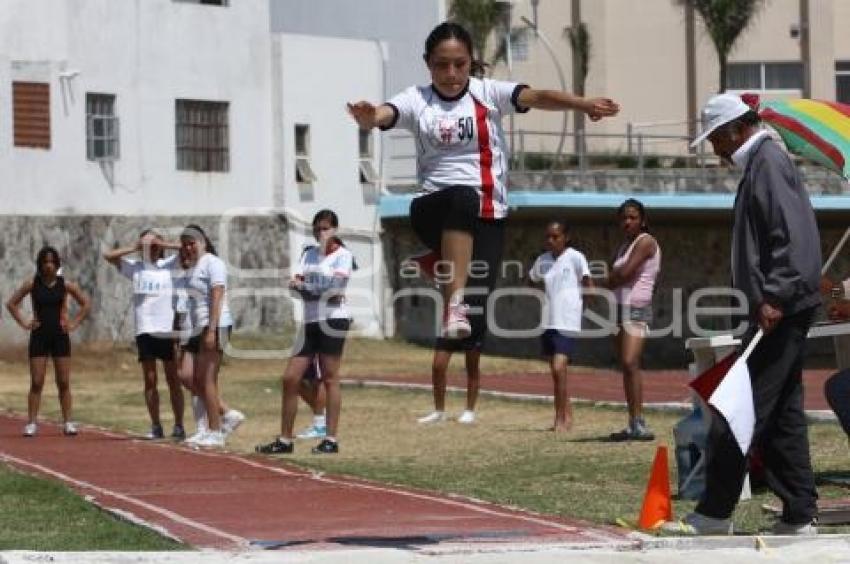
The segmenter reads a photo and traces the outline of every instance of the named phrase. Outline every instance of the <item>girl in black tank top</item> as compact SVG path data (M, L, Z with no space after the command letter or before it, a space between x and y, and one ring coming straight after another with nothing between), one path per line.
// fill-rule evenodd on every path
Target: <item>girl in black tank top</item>
M40 323L33 331L41 334L56 335L66 333L61 324L62 310L66 295L66 288L63 276L57 276L51 285L46 284L38 274L33 279L31 294L32 305L35 319Z
M71 421L72 401L70 387L70 342L69 335L87 315L89 310L89 298L77 285L58 275L60 260L57 251L51 247L43 247L36 257L37 273L35 277L27 279L6 302L7 310L24 330L30 331L29 348L31 385L28 396L28 421L23 430L24 436L31 437L37 434L37 418L46 371L48 356L53 358L56 380L63 419L62 433L72 436L77 434L77 425ZM20 306L27 294L31 298L33 318L26 320ZM79 306L75 319L68 320L67 296L71 295Z

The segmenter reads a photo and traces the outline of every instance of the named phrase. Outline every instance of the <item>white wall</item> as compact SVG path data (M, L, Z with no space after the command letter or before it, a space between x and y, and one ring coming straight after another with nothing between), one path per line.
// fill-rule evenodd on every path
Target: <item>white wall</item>
M371 99L360 92L355 98L381 102L412 84L428 84L430 78L422 57L425 40L430 30L446 18L446 0L270 0L272 30L278 32L317 35L382 41L386 46L386 78L383 90ZM415 148L411 137L404 132L394 131L383 134L387 139L386 150L385 175L389 183L415 183Z
M360 267L351 282L350 303L358 308L355 312L355 323L373 333L378 332L378 315L383 275L382 268L383 258L378 234L379 224L375 202L365 199L358 172L359 156L358 127L346 110L346 102L359 99L380 99L382 89L382 65L374 43L369 41L290 34L274 34L275 68L273 72L281 86L276 104L275 129L280 137L276 141L276 162L283 163L274 170L276 190L282 190L282 202L285 208L309 222L317 211L324 208L333 209L339 216L342 237L355 255ZM310 165L317 178L313 185L312 198L303 199L295 175L295 124L309 125ZM290 239L292 260L297 260L305 243L312 243L309 232L299 234L296 229ZM373 134L375 168L379 162L381 147L380 137L376 130Z
M160 0L6 0L0 3L0 50L8 60L0 60L3 81L0 98L0 122L0 140L12 139L11 80L35 79L51 83L51 148L47 150L4 146L0 153L0 192L4 199L3 214L208 214L240 206L271 205L271 131L270 44L268 6L262 2L232 2L229 8ZM175 151L175 101L180 98L229 102L230 172L197 173L177 170ZM120 158L111 170L86 160L85 129L85 92L114 93L120 124ZM60 72L71 69L80 71L74 78L60 79Z

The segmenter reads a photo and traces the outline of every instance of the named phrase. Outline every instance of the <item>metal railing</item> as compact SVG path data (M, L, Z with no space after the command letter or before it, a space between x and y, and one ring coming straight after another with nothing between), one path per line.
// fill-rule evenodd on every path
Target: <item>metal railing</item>
M705 152L705 143L694 153L688 152L689 138L684 135L649 133L640 130L630 124L625 134L609 133L565 132L567 152L557 156L551 149L559 144L562 132L518 130L512 136L506 131L506 138L514 138L514 148L509 175L511 186L523 190L669 193L734 193L741 172L728 169L715 155ZM816 165L798 159L798 165L808 190L813 194L850 195L850 186L842 177ZM395 173L387 176L385 186L391 194L416 191L415 154L394 154L386 157ZM390 139L401 139L410 137L396 133Z

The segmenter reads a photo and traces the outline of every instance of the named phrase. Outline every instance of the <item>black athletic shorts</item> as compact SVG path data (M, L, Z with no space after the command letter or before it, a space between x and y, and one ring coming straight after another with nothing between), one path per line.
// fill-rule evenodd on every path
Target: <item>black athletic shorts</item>
M38 357L69 357L71 348L69 334L59 331L51 331L36 329L30 332L29 346L28 348L29 358Z
M141 362L151 360L157 360L170 361L174 360L174 339L167 337L161 337L146 333L136 335L135 339L138 352L138 361Z
M480 198L475 188L466 186L452 186L438 191L415 197L412 201L410 207L410 219L412 227L420 241L430 249L439 252L441 248L442 232L447 229L474 233L476 224L479 214Z
M312 356L318 354L333 356L341 356L343 351L347 332L351 323L351 319L330 319L320 322L311 322L304 324L299 332L296 343L300 343L300 348L294 356ZM325 328L331 329L326 334Z
M195 354L199 353L201 349L201 340L208 330L208 327L204 327L200 333L191 337L187 342L187 343L181 346L182 350ZM218 351L224 351L229 341L232 329L231 325L226 327L219 327L216 332L216 343Z

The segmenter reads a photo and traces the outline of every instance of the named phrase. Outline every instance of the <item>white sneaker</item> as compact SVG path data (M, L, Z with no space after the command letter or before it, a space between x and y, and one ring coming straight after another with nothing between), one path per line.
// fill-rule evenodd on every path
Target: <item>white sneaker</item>
M433 412L423 417L417 419L418 424L430 424L447 421L447 414L443 411L433 411Z
M465 303L454 304L449 306L442 332L442 337L449 339L463 339L470 336L471 332L471 326L467 318L467 312L469 308Z
M663 524L660 528L665 532L691 536L702 535L733 535L733 525L731 519L725 519L713 518L693 512L688 514L685 518L679 521L670 521Z
M64 422L63 430L63 434L67 436L74 436L78 434L78 428L76 423L70 421Z
M228 435L236 430L247 417L241 412L234 409L230 409L223 415L221 429L224 434Z
M208 434L209 430L205 427L199 427L195 433L183 441L190 445L195 445Z
M29 423L24 426L23 431L23 437L34 437L37 433L37 423Z
M199 447L216 447L221 448L225 446L225 434L220 430L218 431L210 431L193 443L194 444Z
M458 417L457 422L464 424L471 424L475 422L475 412L470 410L464 410L462 414Z
M818 534L817 526L810 522L802 524L790 524L780 520L777 520L773 527L773 534L777 535L814 536Z

